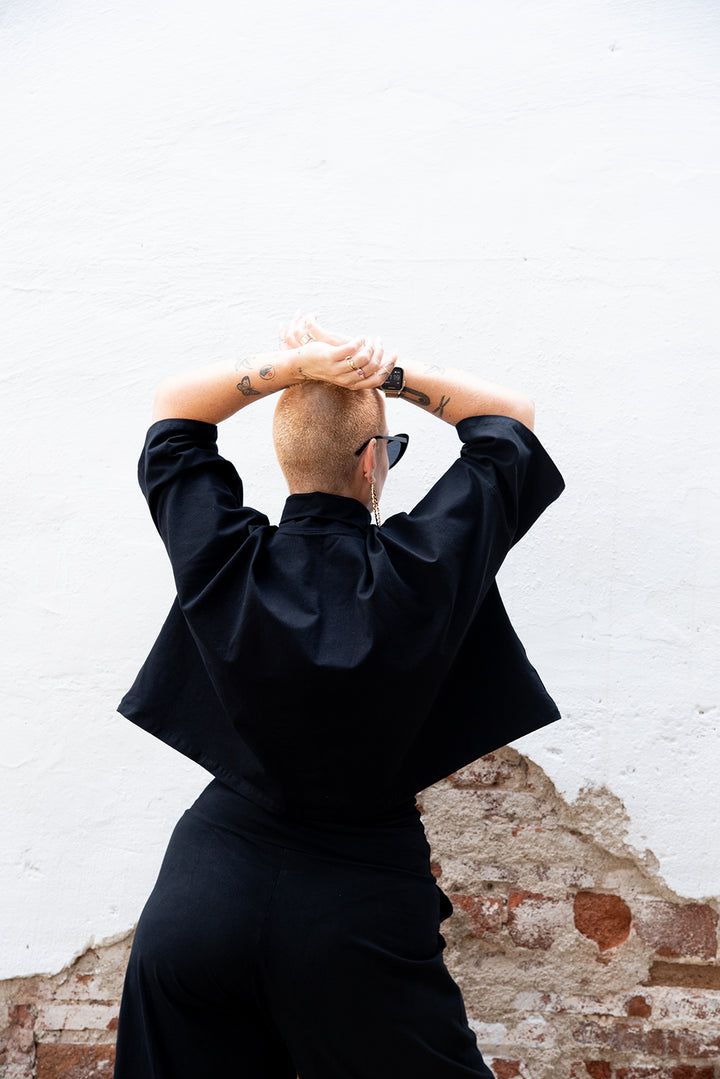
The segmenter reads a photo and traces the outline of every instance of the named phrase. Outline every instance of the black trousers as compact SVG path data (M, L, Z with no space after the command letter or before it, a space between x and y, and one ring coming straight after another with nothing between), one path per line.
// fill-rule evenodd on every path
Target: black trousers
M154 889L139 921L127 973L119 1022L115 1079L296 1079L413 1079L492 1079L469 1028L460 992L443 963L440 922L452 909L429 871L429 849L417 811L409 806L374 826L307 825L275 818L214 779L176 826Z

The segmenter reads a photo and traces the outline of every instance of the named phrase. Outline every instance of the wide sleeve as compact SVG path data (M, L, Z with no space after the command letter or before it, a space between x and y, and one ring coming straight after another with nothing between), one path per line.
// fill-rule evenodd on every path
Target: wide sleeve
M267 518L254 509L244 506L242 482L234 466L219 455L217 444L217 426L199 421L182 419L165 419L154 423L148 432L138 467L138 479L155 524L164 542L171 562L181 607L185 608L195 600L230 560L253 529L269 524Z
M446 659L443 674L397 775L399 789L417 792L479 757L559 718L559 710L530 662L503 606L495 578L506 554L564 489L562 476L534 433L516 420L491 416L463 420L456 429L464 444L460 457L409 516L405 526L408 536L413 525L422 538L426 566L436 558L442 563L449 601L441 604L436 596L432 602L435 654L426 656L428 665Z
M547 506L562 493L564 486L561 474L535 435L519 421L499 415L467 418L456 426L463 445L460 456L410 513L395 515L387 520L378 537L404 582L419 593L436 613L436 630L445 625L450 634L437 643L453 651L497 574L510 548L524 535Z
M416 515L435 514L438 509L462 519L478 518L478 510L495 508L498 531L502 532L503 544L509 547L517 543L542 513L564 491L564 482L556 466L535 434L518 420L502 416L481 416L464 419L457 424L456 431L463 444L459 461L451 470L452 482L437 484L415 510Z

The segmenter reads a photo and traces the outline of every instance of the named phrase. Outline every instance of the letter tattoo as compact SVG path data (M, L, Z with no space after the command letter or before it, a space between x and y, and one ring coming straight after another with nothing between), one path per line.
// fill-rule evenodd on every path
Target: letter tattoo
M445 408L450 400L449 396L442 395L439 405L433 410L432 414L435 415L442 419Z
M251 384L249 375L245 375L237 385L237 389L246 397L261 395L261 392L253 388Z

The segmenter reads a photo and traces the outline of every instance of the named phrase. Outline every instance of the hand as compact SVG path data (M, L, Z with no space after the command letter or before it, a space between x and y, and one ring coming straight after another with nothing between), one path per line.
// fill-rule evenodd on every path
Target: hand
M287 328L281 328L279 332L280 348L295 348L305 344L311 339L333 345L338 345L346 343L351 340L349 336L330 332L320 327L314 315L304 315L297 313Z
M294 349L297 360L298 381L306 380L325 381L351 390L380 388L397 361L397 355L385 360L383 343L378 339L368 341L364 338L357 338L352 341L344 341L338 344L330 344L310 337L305 343Z
M397 354L392 355L389 360L385 358L382 342L378 339L357 338L351 341L348 336L329 332L320 327L314 315L304 315L297 313L287 328L280 330L280 349L296 349L301 360L300 364L301 378L326 381L352 389L371 389L380 387L397 362ZM331 352L322 347L330 346Z

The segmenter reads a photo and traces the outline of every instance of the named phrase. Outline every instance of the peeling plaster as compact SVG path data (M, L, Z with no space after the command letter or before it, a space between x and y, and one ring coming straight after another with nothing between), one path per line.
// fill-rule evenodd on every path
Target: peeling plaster
M601 1058L620 1073L630 1065L672 1068L683 1064L672 1046L694 1046L703 1060L720 1021L720 968L717 957L718 903L702 907L674 894L648 864L648 859L606 828L608 820L625 821L624 809L612 794L585 791L581 806L567 804L541 769L509 747L422 793L423 814L441 887L453 898L456 914L442 925L448 944L446 961L463 989L470 1022L486 1060L519 1060L535 1079L573 1079L580 1058L596 1059L591 1041L606 1039ZM104 1068L114 1039L122 982L132 935L92 945L57 975L0 981L0 1067L7 1079L25 1079L34 1074L35 1054L52 1054L51 1046L86 1046L84 1059L91 1060L94 1046ZM614 898L632 914L630 925L610 945L592 938L592 926L580 930L572 915L573 898L580 894L591 901ZM676 940L682 952L665 965L671 973L706 971L710 985L685 989L665 973L655 979L667 940ZM501 909L507 900L507 916L474 921L466 900L475 894ZM686 934L682 919L693 913L701 935ZM512 912L522 911L522 923L513 923ZM699 944L713 953L699 955Z
M0 22L1 144L9 147L2 191L5 445L2 509L6 538L0 569L5 625L0 867L2 882L0 977L59 969L89 940L124 932L136 921L174 822L205 782L205 774L121 721L113 711L153 640L172 597L171 576L135 485L134 471L155 384L170 371L273 345L277 324L300 304L343 326L374 326L409 355L447 358L532 393L538 404L538 432L567 476L568 492L509 559L500 583L521 638L563 711L563 722L520 743L614 850L614 829L678 893L698 899L720 895L720 848L707 842L720 814L718 713L720 634L720 520L716 271L720 239L717 210L720 12L694 0L638 0L602 5L453 2L449 7L371 1L356 10L315 0L298 8L273 0L248 12L225 0L195 5L127 3L112 9L82 0L5 4ZM247 497L277 519L285 488L270 453L268 402L224 429L222 446L244 473ZM412 458L384 500L384 514L410 507L457 452L454 434L397 402L389 415L413 436Z

